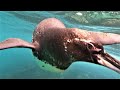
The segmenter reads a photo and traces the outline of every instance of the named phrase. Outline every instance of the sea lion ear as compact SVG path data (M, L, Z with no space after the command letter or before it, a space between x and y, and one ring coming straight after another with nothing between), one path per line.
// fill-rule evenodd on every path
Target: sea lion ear
M17 48L15 47L22 48L28 48L35 49L35 46L33 44L18 38L10 38L4 41L0 42L0 50L11 48Z
M81 39L75 38L74 41L74 43L80 46L81 47L83 48L81 49L86 49L90 51L92 53L100 53L98 52L103 51L103 47L99 44L94 43L90 40Z

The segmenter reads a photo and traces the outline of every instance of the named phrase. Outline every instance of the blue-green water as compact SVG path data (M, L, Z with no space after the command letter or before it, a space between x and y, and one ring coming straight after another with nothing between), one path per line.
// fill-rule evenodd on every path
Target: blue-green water
M120 34L120 12L98 12L88 11L90 12L84 11L57 11L0 11L0 42L6 39L11 37L16 38L20 38L25 40L31 42L32 38L32 34L37 24L42 20L46 18L54 17L60 19L66 26L67 27L75 27L88 30L95 31L109 32L116 33ZM12 49L8 49L1 51L0 52L0 79L20 79L41 79L45 78L50 79L50 78L67 79L120 79L120 74L117 73L105 67L98 65L90 63L84 62L76 62L71 65L64 73L55 73L43 70L38 67L30 49L20 48L10 48ZM115 44L117 45L113 45L105 46L105 50L111 54L111 55L120 60L120 44Z

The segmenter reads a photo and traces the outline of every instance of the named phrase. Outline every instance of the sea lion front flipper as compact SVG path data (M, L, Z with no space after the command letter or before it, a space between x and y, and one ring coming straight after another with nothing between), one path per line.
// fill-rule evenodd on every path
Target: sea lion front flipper
M120 44L120 35L118 34L111 33L99 32L90 31L76 28L71 28L71 29L75 34L79 36L79 38L82 38L87 40L91 40L95 43L105 45L118 44Z
M24 48L28 48L35 49L35 46L33 44L18 38L10 38L2 42L0 42L0 50L11 48L19 47Z
M93 38L95 42L100 43L103 45L107 45L116 44L120 44L120 35L118 34L110 33L96 32L92 32L90 33L92 38Z

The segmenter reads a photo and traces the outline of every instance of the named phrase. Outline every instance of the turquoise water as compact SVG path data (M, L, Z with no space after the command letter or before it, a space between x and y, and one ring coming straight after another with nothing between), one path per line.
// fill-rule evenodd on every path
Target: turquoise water
M0 41L2 41L6 39L11 37L16 38L20 38L27 41L31 42L32 38L32 34L37 24L42 20L46 18L54 17L60 19L66 26L67 27L75 27L88 30L95 31L109 32L116 33L120 34L120 12L96 12L90 11L92 12L82 11L0 11ZM117 73L105 67L98 65L90 63L82 62L76 62L71 65L64 73L55 73L40 69L36 63L35 59L32 54L32 51L29 49L15 48L11 48L13 49L8 49L1 51L0 52L0 79L45 79L43 78L52 79L50 78L58 79L120 79L120 74ZM115 44L117 45L113 45L105 46L105 50L111 54L111 55L120 60L120 44Z

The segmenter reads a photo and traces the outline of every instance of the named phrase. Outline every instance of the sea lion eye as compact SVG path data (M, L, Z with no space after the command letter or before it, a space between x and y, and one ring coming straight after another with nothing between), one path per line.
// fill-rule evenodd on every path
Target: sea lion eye
M90 49L94 47L93 44L89 43L88 43L87 47Z
M96 53L96 54L101 52L102 50L102 49L91 43L88 43L87 45L87 49L94 54Z

